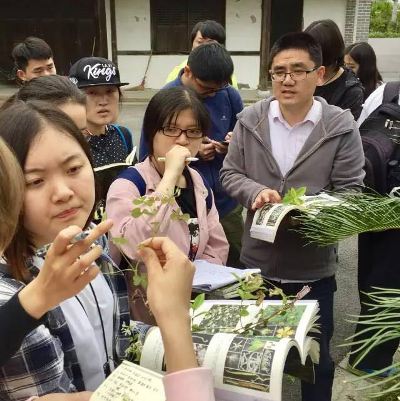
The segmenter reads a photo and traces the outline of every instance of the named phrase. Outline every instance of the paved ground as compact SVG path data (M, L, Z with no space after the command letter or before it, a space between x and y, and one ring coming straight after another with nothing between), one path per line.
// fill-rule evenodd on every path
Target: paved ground
M339 365L346 356L347 348L338 346L344 343L346 337L352 334L354 329L354 325L346 321L348 314L357 314L359 309L358 302L356 272L357 255L356 242L354 238L341 243L339 249L339 258L337 278L338 288L335 299L335 332L332 344L332 355L337 366L335 378L333 401L365 401L365 395L355 391L353 384L346 384L342 381L348 380L350 376ZM134 141L137 145L141 126L141 123L146 105L149 99L155 91L151 90L146 90L139 92L127 91L124 94L119 121L122 125L128 126L134 134ZM283 401L297 401L301 399L300 396L299 383L285 380L284 387ZM243 90L241 93L246 104L250 104L258 100L264 95L252 90ZM14 92L16 88L0 86L0 103ZM342 362L341 366L346 366Z

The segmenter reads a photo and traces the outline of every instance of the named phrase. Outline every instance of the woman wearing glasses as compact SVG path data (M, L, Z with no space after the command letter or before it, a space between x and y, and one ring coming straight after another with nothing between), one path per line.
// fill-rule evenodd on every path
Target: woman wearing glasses
M191 260L204 259L217 264L225 264L229 247L215 206L211 189L207 188L201 175L195 170L189 167L187 159L196 155L209 128L209 117L207 111L195 93L186 87L173 87L159 92L151 99L144 116L143 127L143 136L149 145L149 156L142 162L127 170L136 169L136 180L118 178L111 186L107 196L106 209L107 216L115 222L111 233L113 237L126 237L127 243L122 248L122 252L131 260L137 260L137 245L145 239L154 235L155 225L159 235L170 237ZM143 194L156 199L163 197L175 198L167 203L157 200L153 207L158 211L155 215L142 214L138 217L132 217L131 212L136 207L132 202ZM174 215L179 209L188 216L187 220L175 220ZM145 316L140 316L145 320Z

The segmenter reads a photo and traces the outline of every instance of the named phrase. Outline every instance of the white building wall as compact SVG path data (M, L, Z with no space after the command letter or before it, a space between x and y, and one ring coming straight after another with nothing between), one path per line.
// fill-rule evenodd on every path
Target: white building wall
M117 46L118 50L143 50L151 50L151 35L150 12L150 0L115 0L115 4L117 40Z
M106 20L107 40L107 54L108 52L107 58L111 60L112 56L111 36L111 25L110 6L110 2L109 0L105 0L105 8Z
M316 20L325 19L331 19L336 22L343 35L344 33L345 22L346 14L346 8L347 0L336 0L327 2L319 0L304 0L303 17L303 25L305 29L311 22Z
M150 0L115 0L116 12L117 51L151 51ZM259 51L261 28L261 0L227 0L226 11L227 49L231 51ZM146 78L146 88L161 88L165 83L165 79L172 68L181 62L186 57L181 55L166 55L162 56L152 56ZM122 80L129 82L134 86L140 84L144 76L149 56L143 55L121 55L117 57ZM259 76L259 56L232 56L235 66L235 74L239 82L246 84L253 88L257 88ZM109 49L109 58L112 53Z
M164 86L168 74L173 68L184 60L184 56L180 55L153 55L151 59L148 71L146 75L145 84L146 88L158 89ZM149 57L148 55L127 56L119 55L118 58L118 63L122 81L129 82L131 86L136 86L140 84L144 76Z
M229 51L259 51L260 47L261 23L261 0L226 0L226 38L227 36L226 46Z
M226 0L226 25L227 41L226 46L229 51L260 51L261 23L261 6L262 0ZM151 50L150 0L115 0L116 11L117 49L121 51L147 51ZM304 0L304 10L303 15L304 27L308 26L313 20L329 18L333 19L344 33L347 0L336 0L328 3L320 0ZM172 68L183 60L186 56L178 55L166 55L162 56L152 56L146 78L146 88L160 88L164 85L166 77ZM118 60L122 80L129 82L134 86L139 85L144 76L149 56L143 55L119 55ZM251 88L257 88L259 80L259 55L254 56L232 56L235 67L235 74L239 83L246 84ZM109 58L112 53L109 49Z
M226 46L229 51L260 51L261 25L261 0L226 0L226 38L227 36ZM232 56L235 69L235 74L239 83L247 85L251 88L256 88L259 81L259 56Z

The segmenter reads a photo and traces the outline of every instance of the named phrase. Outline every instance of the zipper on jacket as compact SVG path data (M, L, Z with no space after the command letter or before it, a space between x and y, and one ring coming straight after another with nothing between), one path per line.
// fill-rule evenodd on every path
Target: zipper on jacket
M278 192L282 197L284 195L282 191L283 191L284 185L285 187L286 177L287 175L280 180L280 184Z

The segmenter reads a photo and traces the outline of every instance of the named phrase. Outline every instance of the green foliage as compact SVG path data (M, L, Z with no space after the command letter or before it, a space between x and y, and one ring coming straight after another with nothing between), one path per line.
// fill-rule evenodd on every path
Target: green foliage
M290 188L285 195L282 200L282 203L288 205L292 204L293 205L300 205L304 203L304 201L300 198L305 195L306 191L306 187L301 187L299 188Z
M205 299L205 294L203 293L199 293L193 301L191 301L191 308L194 312L195 311L204 303Z
M241 317L245 317L249 315L249 313L247 307L243 306L242 306L239 311L240 318Z
M359 356L358 361L361 361L370 350L375 347L390 340L395 340L400 338L400 289L388 289L376 288L374 291L368 294L371 301L368 304L374 313L370 315L356 317L357 319L351 322L358 323L366 328L348 338L346 346L352 345L359 346L355 350ZM372 398L388 401L392 395L394 401L400 390L400 362L396 362L392 366L361 377L354 380L354 382L367 378L374 378L391 368L395 369L395 373L388 377L359 388L359 390L367 390L372 392L368 395ZM364 340L360 340L357 338L360 333L368 334Z
M121 331L125 336L129 337L129 345L125 352L125 356L129 361L139 363L143 346L143 345L139 338L139 334L133 332L130 326L123 323L123 325L121 329Z
M255 338L257 339L254 339L250 346L248 350L251 352L257 352L263 349L265 342L260 340L261 339Z
M126 238L122 237L112 237L111 241L118 247L119 246L126 245L128 242Z
M389 37L400 37L400 14L398 11L396 22L392 24L391 19L393 4L391 1L385 0L373 0L371 7L371 11L370 28L369 37L382 37L380 38Z
M377 231L400 228L400 198L385 195L361 193L350 193L341 195L343 202L333 206L322 205L318 205L318 214L313 213L311 214L304 213L296 218L302 223L294 229L304 235L310 242L323 246L334 244L341 240L360 233L372 231Z

